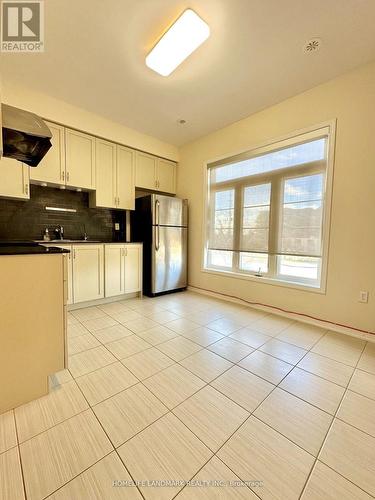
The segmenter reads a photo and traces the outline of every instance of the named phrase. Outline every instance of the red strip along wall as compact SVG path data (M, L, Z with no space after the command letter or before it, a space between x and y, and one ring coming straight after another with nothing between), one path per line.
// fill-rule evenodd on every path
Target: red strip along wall
M238 300L247 304L265 307L283 312L288 314L292 314L297 316L304 317L314 320L337 326L346 328L362 333L370 334L375 336L375 332L371 331L368 331L351 326L316 317L311 315L289 310L263 303L250 301L233 295L222 293L210 290L193 285L190 286L196 289L231 298Z

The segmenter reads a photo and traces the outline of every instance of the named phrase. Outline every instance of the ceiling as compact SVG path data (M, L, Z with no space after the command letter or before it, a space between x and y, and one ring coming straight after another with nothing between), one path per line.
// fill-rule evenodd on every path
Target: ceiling
M374 32L375 0L81 0L46 0L45 5L46 51L41 54L1 54L2 78L20 83L175 145L181 145L303 91L375 58L375 37ZM187 7L193 8L211 27L211 37L169 77L162 77L148 69L144 63L145 56L163 31ZM302 49L305 41L317 35L323 40L322 48L317 53L305 54ZM187 120L185 126L178 123L179 119Z

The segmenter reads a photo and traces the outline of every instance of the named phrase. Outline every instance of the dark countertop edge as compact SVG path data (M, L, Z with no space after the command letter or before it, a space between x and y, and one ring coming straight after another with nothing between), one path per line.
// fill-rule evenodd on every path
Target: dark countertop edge
M68 253L71 252L67 249L59 248L54 246L50 247L45 247L45 246L30 242L8 242L0 241L0 256L3 255L52 255Z

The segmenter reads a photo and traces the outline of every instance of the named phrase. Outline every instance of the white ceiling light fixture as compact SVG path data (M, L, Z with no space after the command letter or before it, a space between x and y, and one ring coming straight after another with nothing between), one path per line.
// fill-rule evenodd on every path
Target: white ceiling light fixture
M206 22L201 19L192 9L187 9L182 14L164 34L146 57L146 65L151 69L163 76L168 76L193 52L210 36L210 29Z

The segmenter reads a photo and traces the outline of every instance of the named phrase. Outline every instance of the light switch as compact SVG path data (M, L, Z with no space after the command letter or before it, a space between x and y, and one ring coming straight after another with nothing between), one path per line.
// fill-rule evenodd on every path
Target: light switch
M359 298L359 302L363 303L367 303L368 302L368 298L369 294L368 291L360 291Z

